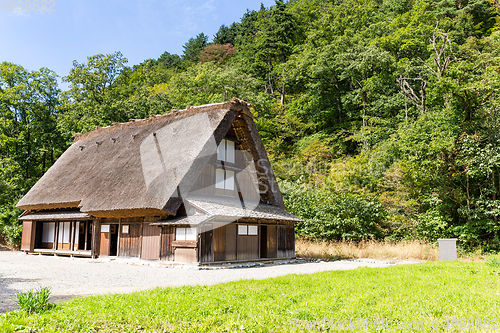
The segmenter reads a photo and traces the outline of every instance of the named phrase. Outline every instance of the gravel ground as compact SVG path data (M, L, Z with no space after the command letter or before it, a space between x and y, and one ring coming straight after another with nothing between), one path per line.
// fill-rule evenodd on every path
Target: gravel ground
M243 279L262 279L290 274L306 274L331 270L348 270L360 267L385 267L398 263L417 263L409 261L398 261L392 262L362 259L353 261L314 262L232 269L215 269L201 270L196 266L173 267L154 262L135 259L100 259L94 260L82 258L74 258L34 255L28 255L20 252L0 251L0 312L7 312L16 308L12 299L17 292L35 288L48 286L52 288L53 300L63 300L78 296L112 293L128 293L134 291L159 287L190 285L209 285Z

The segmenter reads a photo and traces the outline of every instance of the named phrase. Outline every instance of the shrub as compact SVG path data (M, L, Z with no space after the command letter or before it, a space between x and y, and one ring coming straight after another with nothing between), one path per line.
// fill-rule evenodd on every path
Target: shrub
M34 289L25 292L21 292L17 293L14 300L19 306L21 310L29 314L35 313L42 312L50 308L50 303L51 291L50 287L43 287L38 290Z
M19 220L19 216L23 211L17 208L13 206L5 206L0 209L0 233L8 240L9 244L13 246L17 246L21 243L22 229L22 225Z
M365 198L360 195L341 193L333 193L324 189L312 189L303 184L299 184L284 181L280 185L288 211L305 220L295 224L297 235L331 240L350 241L358 241L372 239L380 239L385 236L386 212L380 203L376 199Z

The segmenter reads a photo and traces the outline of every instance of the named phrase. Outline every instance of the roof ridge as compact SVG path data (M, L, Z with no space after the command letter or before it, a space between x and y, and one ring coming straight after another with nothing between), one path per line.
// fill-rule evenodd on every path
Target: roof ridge
M230 108L236 105L240 105L249 110L253 105L243 100L233 97L230 101L219 103L208 104L197 106L192 106L188 105L185 109L173 109L164 114L150 115L150 117L142 119L131 119L127 122L119 123L115 122L105 127L95 126L95 130L84 133L73 133L74 138L73 143L77 142L80 140L88 138L98 134L101 134L109 132L138 124L142 125L148 122L155 121L166 118L174 117L178 115L186 115L190 113L194 114L202 112L207 112L215 109L215 107L219 107L218 109Z

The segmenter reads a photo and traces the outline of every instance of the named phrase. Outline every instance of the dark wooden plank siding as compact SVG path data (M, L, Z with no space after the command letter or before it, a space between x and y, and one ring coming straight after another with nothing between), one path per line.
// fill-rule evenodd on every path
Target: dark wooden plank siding
M199 195L212 195L214 194L237 198L239 197L236 188L238 179L242 178L242 183L239 184L240 188L249 188L254 186L251 177L246 173L240 173L237 180L236 175L241 170L246 168L247 163L244 159L243 154L237 154L235 151L235 163L230 163L218 161L216 154L211 157L192 187L190 192L194 192ZM215 189L216 177L216 169L220 169L222 168L235 172L235 190ZM236 144L234 149L238 150L238 144Z
M225 254L225 260L227 261L236 260L237 258L237 225L232 223L231 224L227 224L225 227L225 235L226 239L225 248L226 249Z
M201 262L212 262L214 261L213 252L213 224L209 223L203 226L203 231L200 238L201 242L200 253Z
M174 257L172 243L174 239L174 228L171 226L167 226L162 228L161 243L161 255L160 257L162 260L173 261Z
M295 240L294 225L292 224L287 226L287 257L290 258L294 258L295 256Z
M268 227L267 225L267 258L277 258L277 244L276 240L277 232L277 227L273 225L269 225Z
M295 242L294 229L293 225L279 225L278 228L278 258L291 258L295 257Z
M123 229L123 225L129 225L129 234L123 234L122 232L123 230L120 230L120 248L119 252L120 256L127 257L139 257L141 249L140 235L141 229L141 224L136 223L134 224L130 224L126 222L121 223Z
M214 231L214 261L224 261L226 257L226 227L225 225L215 228Z
M192 192L196 192L198 194L204 194L209 195L213 194L214 187L215 181L215 166L214 164L216 160L216 156L212 156L195 182L191 189Z
M259 240L258 236L242 236L238 235L237 244L237 260L244 260L259 259Z
M152 226L147 223L143 225L142 251L141 256L142 259L147 259L156 260L160 259L161 237L161 228L156 226Z
M277 229L277 244L278 242L277 251L278 249L277 257L280 258L285 258L286 256L286 230L285 226L278 226Z

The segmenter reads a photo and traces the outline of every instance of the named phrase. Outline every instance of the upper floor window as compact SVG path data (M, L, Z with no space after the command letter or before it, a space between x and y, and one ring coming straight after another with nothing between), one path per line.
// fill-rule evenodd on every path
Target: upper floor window
M234 171L227 170L219 168L217 168L216 171L216 181L215 188L217 189L234 190Z
M220 161L231 163L235 163L235 144L234 142L229 140L223 139L219 145L217 151L217 159Z

